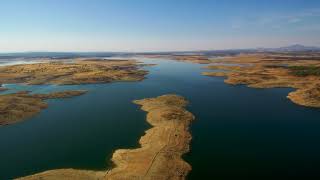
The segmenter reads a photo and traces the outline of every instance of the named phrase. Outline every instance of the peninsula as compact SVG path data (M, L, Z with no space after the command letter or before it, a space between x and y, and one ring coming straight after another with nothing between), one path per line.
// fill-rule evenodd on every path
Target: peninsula
M0 67L0 84L7 83L22 83L31 85L46 84L69 85L82 84L103 83L107 83L115 81L137 81L142 80L147 73L147 71L139 69L140 65L137 61L133 60L114 60L92 59L77 59L72 62L55 61L46 63L27 64L23 64L7 66Z
M47 108L48 104L44 101L47 99L66 98L82 95L88 91L81 90L75 90L73 91L69 91L57 92L46 94L30 94L26 91L22 91L17 93L0 95L0 126L12 124L23 120L33 116L39 113L43 109Z
M4 66L0 67L0 84L7 83L19 83L31 85L47 84L66 85L102 83L107 83L115 81L137 81L142 80L147 73L147 71L139 69L140 65L136 60L114 60L92 59L77 59L72 62L67 62L62 60L50 62L30 64L24 64ZM10 94L0 95L0 125L8 125L30 117L38 113L43 109L47 107L46 99L63 98L81 95L85 93L86 91L77 90L79 91L69 91L46 94L30 94L27 92L21 92ZM0 91L4 91L7 89L1 86L0 87Z
M288 54L250 54L248 55L241 55L216 61L216 65L210 65L206 67L206 69L215 70L220 70L213 72L204 72L201 74L208 76L223 76L227 77L225 81L226 83L234 85L243 84L248 85L248 87L257 88L272 88L281 87L294 88L296 90L288 94L288 98L293 102L300 105L311 107L320 108L320 62L317 58L304 55L299 56Z
M189 125L194 120L194 116L184 108L188 104L187 100L180 96L174 95L164 95L154 98L150 98L134 101L135 104L141 105L141 109L147 112L147 120L153 127L146 131L146 135L142 136L139 142L141 147L134 149L120 149L115 151L112 157L112 160L116 167L106 171L96 171L68 169L49 170L41 173L25 177L19 179L31 180L36 179L47 179L51 180L56 179L108 179L112 180L135 179L184 179L192 167L181 158L182 155L189 151L189 144L191 140L191 135L189 131Z
M2 91L6 91L8 89L4 87L2 87L0 85L0 93Z

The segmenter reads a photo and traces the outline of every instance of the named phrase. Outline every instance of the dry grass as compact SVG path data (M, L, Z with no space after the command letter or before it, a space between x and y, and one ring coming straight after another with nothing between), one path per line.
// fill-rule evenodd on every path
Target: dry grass
M69 91L59 92L47 94L36 94L32 95L25 91L17 93L11 94L0 95L0 126L12 124L23 120L33 116L40 112L43 109L48 107L47 103L43 100L57 98L65 98L82 95L87 92L79 90L80 91Z
M272 59L271 56L259 55L241 55L236 57L221 60L220 63L224 63L237 64L233 66L219 65L205 67L208 69L216 69L225 70L229 71L225 73L217 72L204 72L203 75L212 76L226 76L225 82L234 85L244 84L254 88L265 88L288 87L297 89L297 91L293 92L288 95L288 98L297 104L310 107L315 107L320 108L320 101L319 97L320 95L319 91L320 81L319 73L320 61L314 60L303 60L305 59L297 60L287 60L288 58L282 60L276 59Z
M191 135L188 129L191 122L194 118L192 114L184 109L188 102L183 97L175 95L165 95L154 98L150 98L134 101L134 103L141 105L143 110L148 112L147 116L147 120L153 127L146 131L146 135L142 136L139 142L142 147L135 149L122 149L116 150L112 157L115 167L108 171L92 171L69 169L60 169L47 171L37 174L22 178L21 179L29 180L44 179L59 179L63 180L78 179L95 179L122 180L159 179L185 179L187 173L191 170L191 166L180 157L185 153L189 151L189 144L191 140Z
M73 63L69 63L55 62L48 63L30 64L16 65L0 67L0 83L14 83L37 84L81 84L102 83L106 83L114 81L138 81L143 79L147 72L139 69L139 66L136 61L130 60L108 60L104 61L100 60L78 60Z

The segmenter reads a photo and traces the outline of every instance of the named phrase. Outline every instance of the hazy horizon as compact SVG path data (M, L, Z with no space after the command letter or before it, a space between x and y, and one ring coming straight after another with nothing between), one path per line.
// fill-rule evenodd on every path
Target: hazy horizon
M280 47L295 44L301 44L309 46L320 46L320 1L286 0L279 1L275 0L248 0L230 1L204 0L200 2L195 0L179 0L173 1L167 0L155 1L139 0L135 1L125 0L110 0L106 1L98 0L89 1L79 0L64 1L60 0L2 0L0 4L0 16L1 20L0 37L0 53L23 52L145 52L168 51L189 51L257 48L261 47L268 48Z
M161 53L180 52L196 52L215 51L226 51L245 50L257 50L261 48L263 49L282 48L288 47L296 45L301 45L307 47L311 47L320 48L319 46L306 46L303 44L290 44L290 45L278 47L258 47L238 48L234 48L216 49L212 49L186 50L175 50L159 51L155 50L143 51L101 51L48 51L44 50L38 51L8 51L4 52L0 51L0 55L7 54L22 54L27 53L25 54L32 53Z

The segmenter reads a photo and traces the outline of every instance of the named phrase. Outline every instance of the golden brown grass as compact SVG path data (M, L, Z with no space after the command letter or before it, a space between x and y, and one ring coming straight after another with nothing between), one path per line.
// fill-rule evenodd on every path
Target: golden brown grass
M234 85L244 84L254 88L265 88L288 87L297 89L296 91L292 92L288 95L288 98L295 103L304 106L320 108L320 77L316 74L304 73L304 76L299 75L299 73L293 73L291 69L302 69L297 67L313 66L312 70L320 68L320 61L316 60L286 60L272 59L272 56L260 55L241 55L236 57L225 59L220 61L221 65L208 66L207 69L212 69L227 70L227 72L204 72L203 75L210 76L226 76L225 82ZM232 66L228 66L224 64L235 64Z
M115 151L112 157L115 166L113 169L106 171L93 171L69 169L60 169L47 171L26 177L20 178L26 180L34 180L38 179L51 180L59 179L63 180L78 179L88 179L129 180L139 180L143 179L150 180L155 179L164 180L169 179L173 180L184 179L189 171L191 170L191 166L180 157L185 153L189 151L189 144L191 139L191 135L189 131L189 126L194 118L194 116L184 108L188 103L183 97L175 95L165 95L157 97L133 101L135 103L141 105L141 109L147 112L147 120L153 127L146 131L146 135L142 136L139 142L142 147L135 149L120 149Z
M28 64L16 65L0 67L0 83L14 83L37 84L81 84L102 83L106 83L114 81L137 81L142 80L147 73L146 71L139 69L139 65L136 61L132 60L78 60L73 63L53 62L48 63Z
M0 126L12 124L26 119L35 115L43 109L47 108L48 106L44 100L48 99L57 98L65 98L82 95L87 91L77 90L79 91L70 91L58 92L46 94L29 94L28 92L24 91L12 94L8 94L0 95Z

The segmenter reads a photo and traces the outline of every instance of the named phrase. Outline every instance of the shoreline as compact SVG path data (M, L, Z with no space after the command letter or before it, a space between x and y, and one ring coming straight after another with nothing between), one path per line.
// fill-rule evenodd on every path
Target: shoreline
M87 59L78 59L71 63L63 62L49 62L30 64L22 64L3 66L0 67L0 92L8 90L9 89L1 85L6 84L42 85L72 85L93 84L97 84L117 82L133 82L145 80L147 73L149 72L140 68L144 65L135 60L120 59L116 60L101 60L95 58L91 59L85 58ZM80 95L86 92L78 90L80 91L69 91L46 94L29 94L29 92L22 91L16 93L2 94L0 97L0 126L12 124L24 120L33 116L38 113L43 109L47 108L47 103L43 101L46 99L65 98Z
M142 81L149 72L141 69L141 64L135 60L111 60L89 59L78 59L71 63L60 61L56 61L31 64L21 64L4 66L0 66L0 84L24 83L30 85L52 84L59 85L73 85L86 84L109 83L116 81Z
M119 149L114 152L112 156L112 161L115 166L111 169L104 171L76 170L77 169L64 169L50 170L33 175L24 177L18 179L97 179L176 179L185 179L192 166L182 159L182 155L188 152L191 139L191 135L188 128L195 117L188 111L185 108L188 103L187 100L180 96L174 95L165 95L154 98L150 98L134 101L134 103L140 105L142 110L147 112L147 121L152 127L146 130L144 135L140 138L139 143L141 146L134 149Z
M219 62L222 65L210 65L204 68L211 70L223 70L223 72L202 72L202 75L220 77L226 77L224 82L231 85L246 85L251 88L293 88L294 90L287 95L287 98L291 100L295 104L307 107L320 108L320 77L316 75L312 75L300 76L295 74L291 67L297 67L304 68L309 66L319 68L320 70L320 61L300 60L291 61L285 60L276 60L267 56L255 55L242 55ZM230 64L238 64L231 66L227 66L228 62Z
M0 127L17 123L28 119L38 114L44 109L48 108L48 103L44 101L48 99L53 99L70 98L75 96L79 96L88 92L85 90L71 90L65 91L55 92L47 94L31 94L27 91L21 91L16 93L0 95Z

